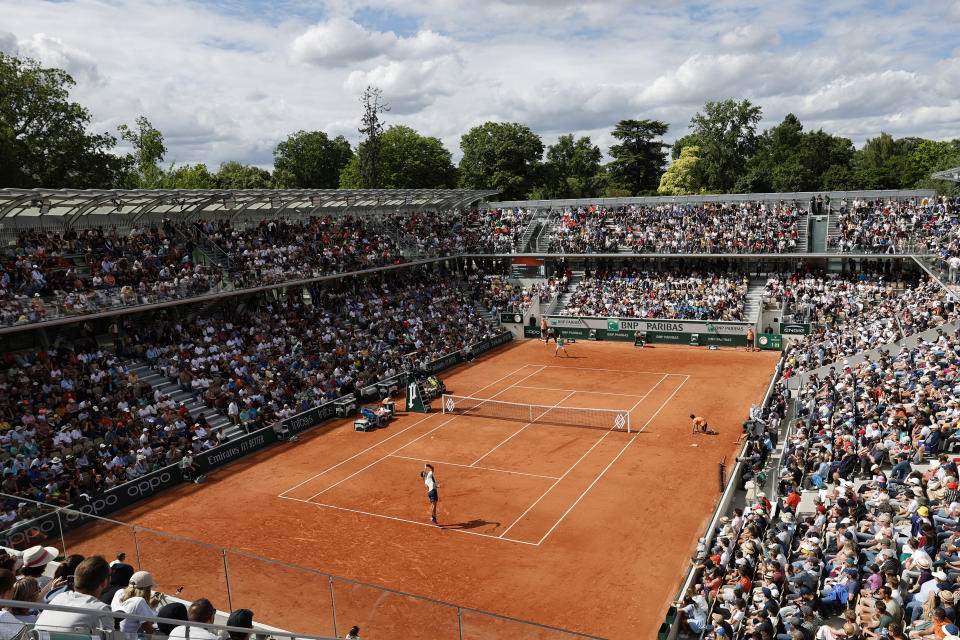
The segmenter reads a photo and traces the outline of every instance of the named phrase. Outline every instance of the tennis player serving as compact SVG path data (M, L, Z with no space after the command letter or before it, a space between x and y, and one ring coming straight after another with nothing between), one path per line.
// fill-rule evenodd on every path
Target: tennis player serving
M433 466L429 464L425 464L423 469L420 475L424 482L428 492L427 496L430 504L430 519L432 523L437 524L436 514L436 510L438 499L438 494L437 490L440 486L438 481L434 478L434 470Z

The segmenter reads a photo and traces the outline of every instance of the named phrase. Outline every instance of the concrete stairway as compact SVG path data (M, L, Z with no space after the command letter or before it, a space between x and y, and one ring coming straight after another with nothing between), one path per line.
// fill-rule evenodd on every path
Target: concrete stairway
M577 288L579 284L585 277L585 271L581 270L571 270L571 278L568 284L567 292L558 296L553 314L559 313L565 308L572 294Z
M799 217L797 224L798 235L797 242L797 246L794 252L803 253L807 253L809 250L809 239L808 228L810 219L808 215L804 215Z
M155 389L159 388L162 393L169 394L176 402L183 402L190 412L192 416L197 417L203 415L212 428L223 427L225 435L231 440L242 434L240 428L233 425L226 415L199 402L193 400L192 395L181 390L176 381L166 376L143 361L129 361L128 365L131 370L137 373L138 377L151 385Z
M752 276L749 281L744 307L744 316L746 321L752 324L756 324L759 321L762 310L762 298L766 283L766 276L758 278Z

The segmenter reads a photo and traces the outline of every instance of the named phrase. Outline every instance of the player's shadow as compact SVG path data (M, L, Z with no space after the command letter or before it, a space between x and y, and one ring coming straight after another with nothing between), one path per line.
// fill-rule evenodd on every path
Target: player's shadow
M499 522L492 522L479 519L474 519L466 522L446 524L440 525L444 528L451 529L475 529L484 526L493 525L495 529L499 527L501 523Z

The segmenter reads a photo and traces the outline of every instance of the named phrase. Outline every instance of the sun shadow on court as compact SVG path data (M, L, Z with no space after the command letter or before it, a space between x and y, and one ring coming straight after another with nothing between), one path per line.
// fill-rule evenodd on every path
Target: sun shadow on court
M469 521L458 523L445 524L439 525L443 528L448 529L475 529L484 526L493 525L495 530L497 528L502 524L499 522L492 522L479 519L475 519Z

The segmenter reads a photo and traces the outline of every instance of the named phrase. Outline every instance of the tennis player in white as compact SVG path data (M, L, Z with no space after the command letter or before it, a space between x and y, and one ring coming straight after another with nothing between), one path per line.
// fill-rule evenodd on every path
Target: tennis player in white
M434 478L434 470L433 466L429 464L425 464L423 469L420 475L424 482L428 492L428 497L430 504L430 519L432 523L437 524L436 514L436 510L438 499L438 494L437 490L440 486L438 481Z

